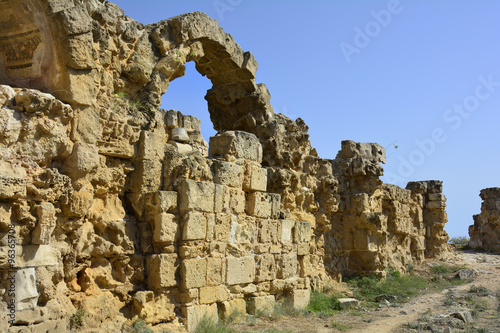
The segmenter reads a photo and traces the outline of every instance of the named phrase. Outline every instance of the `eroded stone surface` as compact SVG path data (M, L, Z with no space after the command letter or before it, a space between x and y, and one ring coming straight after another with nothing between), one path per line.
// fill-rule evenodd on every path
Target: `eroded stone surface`
M469 227L469 232L470 240L469 244L472 248L481 249L495 253L500 253L500 188L496 187L497 188L489 188L481 190L480 196L483 201L481 207L481 213L473 216L474 224Z

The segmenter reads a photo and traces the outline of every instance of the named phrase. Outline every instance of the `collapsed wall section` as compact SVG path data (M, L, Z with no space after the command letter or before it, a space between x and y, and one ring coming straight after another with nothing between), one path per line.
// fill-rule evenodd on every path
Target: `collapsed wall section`
M481 207L481 213L473 216L474 224L469 227L469 233L470 239L469 246L475 249L480 249L495 253L500 253L500 188L496 187L497 188L487 188L480 191L480 196L483 201Z

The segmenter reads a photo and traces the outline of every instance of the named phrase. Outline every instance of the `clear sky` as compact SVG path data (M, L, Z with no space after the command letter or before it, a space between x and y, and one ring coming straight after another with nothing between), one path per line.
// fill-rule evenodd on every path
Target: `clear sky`
M500 187L500 42L498 37L500 30L500 2L496 0L469 1L461 0L366 1L204 0L169 1L165 0L114 0L127 15L145 24L155 22L187 12L201 11L218 20L221 27L232 35L244 51L251 51L258 62L257 82L266 84L272 96L271 102L276 113L280 112L293 119L300 117L308 124L311 141L321 157L334 159L340 147L340 142L347 139L362 142L376 142L387 148L387 158L383 181L405 187L408 180L443 180L449 221L446 228L450 236L465 236L472 221L472 215L480 212L479 190L489 187ZM202 133L206 140L215 133L212 128L204 96L211 85L208 79L198 74L192 63L187 63L187 75L172 82L163 99L163 108L173 108L202 119Z

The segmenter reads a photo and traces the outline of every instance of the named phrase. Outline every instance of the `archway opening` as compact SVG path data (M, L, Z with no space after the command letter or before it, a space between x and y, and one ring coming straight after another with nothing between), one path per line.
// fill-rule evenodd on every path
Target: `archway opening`
M208 142L211 136L214 136L217 132L214 130L208 109L207 102L204 98L207 92L213 85L208 78L204 77L196 70L194 61L190 61L185 64L186 68L186 74L170 83L166 93L162 97L162 102L160 107L166 110L173 109L179 111L184 115L191 115L201 120L201 136Z

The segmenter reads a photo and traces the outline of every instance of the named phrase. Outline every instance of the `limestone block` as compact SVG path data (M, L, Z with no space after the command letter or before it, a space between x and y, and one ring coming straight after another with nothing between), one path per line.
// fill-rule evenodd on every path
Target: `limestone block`
M271 281L275 279L277 272L276 261L274 255L270 254L264 254L262 255L258 255L255 257L256 263L256 273L255 280L256 282Z
M265 192L267 189L267 169L258 166L252 163L246 163L245 167L245 171L243 183L243 189L246 191L261 191Z
M297 254L294 252L286 254L283 254L281 258L281 265L278 276L279 278L284 279L295 277L297 274L297 269L298 265Z
M292 220L279 220L278 236L280 243L285 244L291 243L293 241L292 238L292 231L295 225L296 221Z
M253 256L247 256L239 258L231 256L226 257L226 283L229 285L249 283L253 282L255 277L255 261Z
M216 286L221 284L224 282L223 279L225 277L223 264L224 262L222 258L207 258L207 285L210 286Z
M163 160L165 153L164 145L166 141L165 131L163 130L149 131L141 131L138 152L136 157L137 159L158 160Z
M441 193L428 193L429 201L446 201L446 197Z
M16 258L15 263L16 267L21 268L27 267L50 266L56 266L63 262L62 261L61 252L56 248L52 246L48 245L27 245L25 246L16 246Z
M160 243L168 243L175 242L178 234L179 228L179 224L176 216L168 213L163 212L155 214L154 219L154 225L153 238L155 242Z
M180 127L179 126L179 116L180 112L175 110L168 110L165 115L165 121L168 128Z
M271 314L274 310L275 303L276 303L274 295L266 295L268 296L263 296L249 297L247 303L247 310L249 314L255 315L261 313L267 314Z
M240 317L245 318L243 317L246 313L246 303L244 299L242 298L238 298L230 301L226 301L221 304L220 312L219 313L221 317L222 320L226 320L230 317Z
M213 183L205 182L199 182L187 179L183 179L180 183L178 191L178 199L179 207L182 212L194 210L198 211L209 212L214 212L214 195L215 187Z
M340 309L342 310L349 309L353 309L358 307L359 305L359 301L353 298L339 298L338 301L339 301Z
M232 156L238 159L244 159L254 161L260 163L262 162L262 147L257 137L253 134L241 131L225 131L227 132L220 133L215 136L210 138L209 145L209 156L213 157L220 156L227 158Z
M312 268L311 257L310 255L304 255L304 256L300 258L299 262L300 268L300 276L302 277L306 277L311 276L313 272Z
M446 206L445 201L429 201L427 204L427 208L430 209L444 209Z
M206 286L207 263L206 259L191 259L187 260L184 260L181 265L181 284L185 289L198 288Z
M266 218L270 218L272 214L272 210L271 197L268 193L262 192L252 192L248 194L248 198L246 208L246 212L250 215L257 217Z
M257 230L255 227L255 218L250 216L240 215L236 219L232 219L231 228L230 239L230 243L253 243L257 238Z
M234 163L224 161L214 160L214 175L215 173L214 181L219 184L237 188L241 189L243 181L243 168L240 166Z
M401 217L393 220L391 219L388 220L388 227L390 231L396 234L410 234L412 231L413 224L411 218Z
M155 295L153 291L148 290L146 291L137 291L133 297L133 303L134 309L139 317L146 322L152 324L161 322L167 318L171 317L174 313L175 305L170 297L164 293L160 293Z
M174 127L171 132L172 134L171 139L178 142L182 142L186 143L190 141L189 135L184 127Z
M300 243L298 244L297 245L297 255L301 256L306 255L308 255L310 250L310 246L309 243Z
M310 290L306 289L299 290L297 289L292 292L292 304L295 309L299 309L300 310L305 309L309 305L310 299Z
M34 267L19 269L14 272L8 272L8 280L12 286L13 283L15 288L9 287L15 291L15 297L16 311L20 311L35 308L39 297L39 293L37 289L37 279L35 269Z
M131 176L130 185L131 189L135 192L140 192L144 193L153 192L157 192L161 187L161 178L162 170L163 166L161 161L155 160L137 160L135 163L135 168Z
M179 265L178 260L177 254L173 253L171 254L155 254L148 257L146 262L148 283L149 288L154 289L160 289L175 286L179 284L176 280L176 273Z
M56 226L56 212L54 207L50 202L45 202L37 206L37 211L38 221L36 226L32 234L32 244L49 244L51 235L54 230Z
M95 171L99 165L99 156L98 149L95 145L79 142L74 144L73 151L71 155L66 159L65 166L65 170L68 175L73 178L79 178L84 176Z
M260 223L259 238L261 243L271 243L276 244L278 240L278 225L279 221L275 220L265 219L261 220L260 219Z
M196 332L197 327L201 320L205 318L210 319L215 322L218 322L218 313L217 304L215 303L211 305L194 305L186 307L182 307L181 311L186 320L185 324L188 332Z
M223 285L216 287L216 296L217 302L223 302L228 300L230 296L229 290Z
M206 235L207 221L203 213L193 211L186 214L184 216L183 240L192 240L205 239Z
M201 287L199 291L199 302L202 304L208 304L217 302L216 287Z
M312 232L311 225L309 222L304 222L296 221L295 224L293 231L293 235L294 243L306 243L310 241L311 239Z
M159 192L155 192L154 200L155 204L159 207L161 212L170 212L176 209L177 205L178 193L173 191L157 191Z
M274 219L278 219L280 218L280 214L281 196L278 194L274 193L270 193L267 195L269 195L271 203L271 218Z
M177 142L169 142L169 144L172 144L175 148L176 152L182 155L188 155L192 153L193 153L194 149L193 148L190 144Z
M245 210L246 200L244 191L237 188L227 188L228 192L228 208L232 213L239 214L243 213Z
M229 187L222 185L218 184L214 184L214 207L213 211L217 213L223 212L224 211L228 211L229 207Z
M231 225L233 224L233 220L236 224L236 216L223 213L217 213L215 217L214 234L214 240L222 242L229 242L231 230Z
M2 175L0 173L0 199L15 199L22 198L26 197L26 180L23 178L14 177Z

